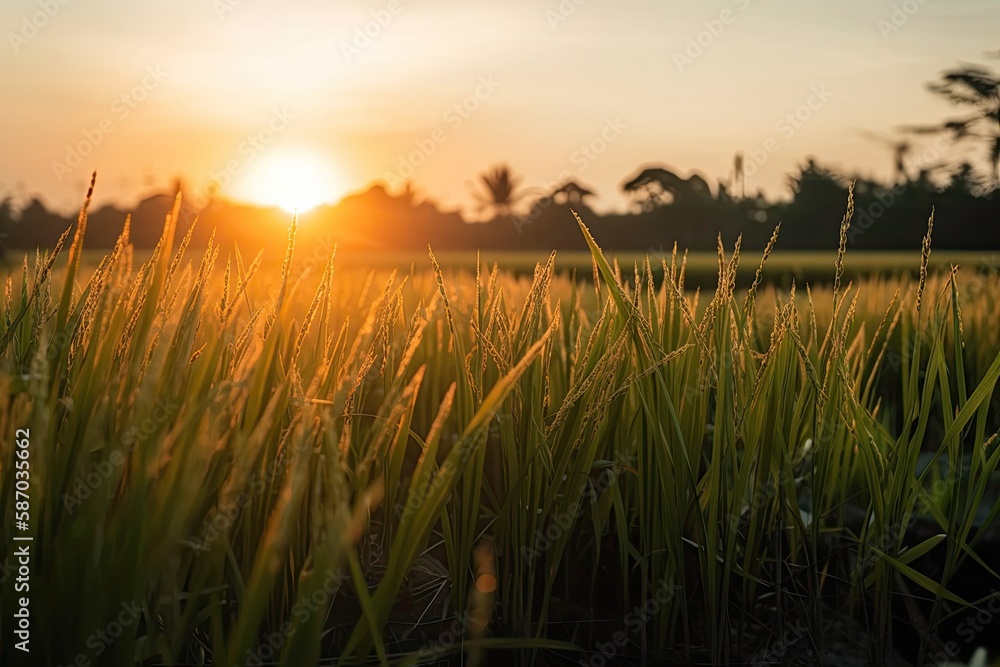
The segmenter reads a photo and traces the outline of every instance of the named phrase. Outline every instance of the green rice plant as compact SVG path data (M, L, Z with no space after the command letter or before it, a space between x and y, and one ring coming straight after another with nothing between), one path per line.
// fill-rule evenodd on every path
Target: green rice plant
M803 632L779 651L824 650L836 615L867 630L872 661L888 660L893 618L903 602L922 625L926 654L947 618L984 600L966 600L951 590L956 576L971 563L996 576L976 550L997 514L1000 349L993 303L1000 281L963 270L931 271L931 219L916 280L881 278L845 283L845 256L854 200L843 218L831 285L775 287L767 283L767 260L782 242L775 228L746 292L736 288L743 241L718 248L715 291L688 290L686 252L622 267L577 219L592 258L592 279L559 273L554 253L523 278L477 261L470 270L443 266L431 251L428 269L384 271L302 262L296 255L297 220L292 221L283 255L245 260L239 247L222 248L213 240L193 258L191 227L180 233L178 198L152 255L136 263L127 219L116 246L94 263L83 253L89 193L75 228L6 277L0 313L0 427L31 429L34 650L52 665L86 659L98 664L422 664L443 661L543 663L582 657L613 639L617 658L719 664L752 661L794 622ZM8 517L14 506L13 442L0 439L0 501ZM0 630L9 634L14 600L5 587ZM917 519L939 531L916 542L907 528ZM13 528L0 523L0 557L9 557ZM923 564L931 557L940 565L933 577Z

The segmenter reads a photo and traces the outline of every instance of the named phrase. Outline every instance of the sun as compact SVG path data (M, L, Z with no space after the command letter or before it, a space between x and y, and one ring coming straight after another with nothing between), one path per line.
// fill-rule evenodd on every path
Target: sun
M249 165L241 176L234 180L232 195L239 199L259 205L280 207L289 212L304 212L321 204L333 202L343 194L344 190L340 175L328 161L314 154L301 151L286 151L281 153L265 154Z

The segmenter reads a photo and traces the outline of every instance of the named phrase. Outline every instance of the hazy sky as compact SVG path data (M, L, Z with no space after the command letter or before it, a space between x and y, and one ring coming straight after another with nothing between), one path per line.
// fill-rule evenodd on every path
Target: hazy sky
M259 200L334 198L392 173L410 177L418 189L450 205L468 204L474 175L502 160L525 176L525 185L543 186L568 173L599 192L599 208L624 206L619 187L644 163L663 163L685 174L697 168L713 183L729 175L736 150L767 159L748 179L748 188L783 194L785 174L811 153L825 163L868 174L889 175L891 150L859 135L861 130L887 131L899 125L940 120L950 109L927 92L924 84L960 62L988 63L985 52L1000 49L1000 2L994 0L708 0L690 1L591 0L476 2L452 0L382 0L325 2L245 0L177 0L163 3L98 0L3 0L0 13L5 42L0 49L0 89L2 96L0 192L40 193L61 209L78 207L91 169L99 169L99 201L119 198L130 204L181 174L194 188L229 180L227 194Z

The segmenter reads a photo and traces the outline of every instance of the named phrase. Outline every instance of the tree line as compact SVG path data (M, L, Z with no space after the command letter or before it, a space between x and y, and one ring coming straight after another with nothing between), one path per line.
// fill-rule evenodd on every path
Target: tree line
M955 106L959 113L932 126L901 126L895 135L865 133L890 149L895 171L885 182L838 171L808 157L786 178L790 197L772 201L761 192L746 194L747 156L736 154L731 172L713 187L699 173L683 176L666 165L643 165L620 186L632 205L627 212L599 214L590 207L596 193L578 180L568 180L550 188L528 187L509 165L497 165L478 177L476 221L419 197L410 185L392 194L381 185L302 215L305 241L335 243L343 247L376 250L422 250L426 248L521 250L585 249L571 211L578 211L608 250L667 251L675 244L691 250L714 250L719 234L730 245L740 234L747 248L763 248L779 221L782 226L780 245L786 249L828 249L836 246L849 188L853 185L856 208L848 244L863 250L918 249L932 210L936 216L934 245L937 249L1000 249L1000 76L982 66L964 66L946 72L927 88ZM205 242L214 230L217 240L262 247L275 244L287 225L287 214L275 209L261 209L217 198L196 210L189 199L182 210L181 230L200 219L192 242ZM0 250L51 247L72 220L48 210L37 198L18 210L9 197L0 202ZM132 243L139 248L153 248L174 196L162 195L144 200L131 214ZM127 213L110 206L90 213L87 245L102 249L114 245Z

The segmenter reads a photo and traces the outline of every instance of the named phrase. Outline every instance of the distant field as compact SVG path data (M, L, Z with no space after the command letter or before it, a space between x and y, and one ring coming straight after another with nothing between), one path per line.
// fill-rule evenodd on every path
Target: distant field
M833 282L837 252L813 251L775 251L768 259L764 275L765 283L788 287L794 279L797 284L824 284ZM845 259L845 278L918 276L921 253L908 251L880 252L848 250ZM337 267L410 271L430 268L427 252L391 252L379 253L342 251L337 256ZM951 265L961 266L961 274L1000 274L1000 251L932 251L929 265L931 273L947 273ZM483 251L480 256L484 267L491 267L495 263L501 269L517 275L531 275L536 263L547 261L548 253L540 251ZM715 286L718 276L718 260L715 253L695 252L688 255L685 285L704 288ZM593 271L590 254L580 251L558 251L555 265L555 273L568 275L575 271L579 279L589 280ZM445 270L474 272L477 255L476 251L442 251L434 255ZM742 255L737 275L737 286L750 285L761 257L757 252L747 252ZM293 265L300 267L310 263L320 270L328 258L329 248L308 249L300 248L293 259ZM643 265L646 255L638 252L609 253L608 260L616 260L628 279L635 264ZM83 275L89 275L88 268L95 268L106 251L97 250L84 252ZM661 275L661 258L670 263L670 255L650 254L649 258L655 275ZM275 249L273 253L265 252L265 261L281 262L283 249ZM20 254L12 253L4 272L12 267L20 271ZM135 262L140 263L149 259L151 251L135 251ZM227 252L223 250L217 271L223 271ZM244 261L249 262L254 254L244 251Z
M822 283L833 282L837 252L788 251L774 253L769 257L764 275L766 282L788 286L793 278L798 282ZM856 277L918 275L920 264L920 252L852 252L848 250L845 260L845 275L849 280ZM961 266L964 272L1000 273L1000 251L966 252L932 251L930 266L932 272L947 272L952 264ZM339 266L365 266L390 269L427 268L429 264L427 253L353 254L346 252L337 257ZM484 266L496 264L502 269L516 273L531 273L536 263L546 261L549 253L541 252L485 252L480 255ZM688 286L715 286L718 276L718 259L716 253L696 252L688 256L686 278ZM592 261L589 253L577 251L559 251L554 265L557 272L577 272L579 278L586 279L592 274ZM437 260L445 268L475 270L476 252L436 252ZM737 283L743 285L751 283L759 263L759 253L744 253L739 267ZM646 254L636 252L618 253L608 252L609 260L615 259L627 276L635 265L645 263ZM655 272L660 273L661 258L670 263L670 254L648 256Z
M788 251L771 253L763 275L764 283L787 289L792 284L831 285L835 277L836 251ZM883 277L895 279L919 276L920 253L907 251L890 252L848 251L845 257L844 280L849 281L862 278ZM338 269L371 269L378 273L422 271L432 267L428 254L417 252L388 252L382 253L338 251L336 261ZM966 284L972 276L1000 275L1000 251L932 251L928 272L946 274L952 265L958 266ZM484 269L496 265L503 271L516 276L530 277L537 263L546 263L549 254L541 251L486 251L479 254ZM707 289L716 286L718 278L718 259L715 253L695 252L688 255L685 276L685 287ZM593 270L590 254L580 251L557 251L554 274L586 281L592 280ZM445 251L434 254L445 272L474 273L477 259L476 251ZM329 248L303 249L299 248L293 259L293 274L308 266L320 271L329 257ZM760 261L759 252L742 253L735 284L743 289L751 284ZM626 280L630 280L635 265L644 265L646 254L634 252L609 253L608 261L617 261ZM86 279L104 256L105 250L84 252L80 279ZM0 276L21 271L20 253L11 254L0 268ZM662 277L662 260L671 261L670 255L650 254L649 258L655 278ZM281 263L283 249L265 250L264 265ZM136 250L133 259L137 266L150 258L151 250ZM215 272L224 272L227 251L223 248ZM249 263L255 255L243 250L244 262ZM727 259L733 250L727 248Z

